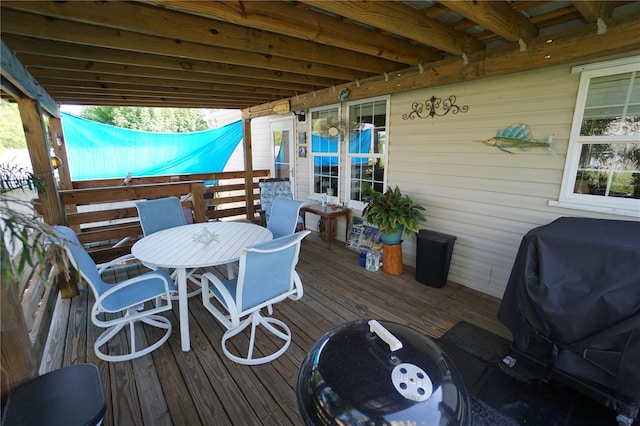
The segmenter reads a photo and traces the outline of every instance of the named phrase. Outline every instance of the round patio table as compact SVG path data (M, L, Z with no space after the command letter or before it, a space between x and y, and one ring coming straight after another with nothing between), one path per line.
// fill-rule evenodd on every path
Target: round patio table
M190 351L187 284L187 270L226 264L239 260L241 250L252 245L273 239L272 233L265 228L251 223L235 222L207 222L182 226L166 229L146 236L134 244L131 251L134 256L146 265L153 267L175 269L177 274L176 283L178 288L179 316L182 351Z

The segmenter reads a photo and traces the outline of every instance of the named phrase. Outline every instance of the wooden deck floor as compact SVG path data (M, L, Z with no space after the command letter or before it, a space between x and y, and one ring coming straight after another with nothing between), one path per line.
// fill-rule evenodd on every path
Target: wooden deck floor
M192 351L181 352L176 304L168 316L175 325L170 340L151 354L132 361L113 363L104 362L94 357L93 344L101 330L93 325L88 315L94 298L85 290L76 298L59 301L51 336L52 342L46 355L43 372L71 364L85 362L95 363L100 370L108 403L104 425L299 425L303 423L297 408L295 391L297 372L310 347L328 330L347 321L365 318L382 319L406 324L415 330L435 338L439 337L459 321L465 320L510 339L509 331L496 319L499 300L452 283L438 289L415 282L413 269L405 266L403 276L391 276L381 272L368 272L358 265L358 254L334 243L331 250L313 236L309 236L303 243L298 270L304 286L304 297L298 301L286 301L276 306L274 316L286 321L294 334L292 344L285 354L269 364L258 366L244 366L233 363L222 354L220 341L224 328L203 308L200 297L190 299L190 331ZM152 330L145 330L146 337L154 338L157 334ZM127 342L114 342L114 347Z

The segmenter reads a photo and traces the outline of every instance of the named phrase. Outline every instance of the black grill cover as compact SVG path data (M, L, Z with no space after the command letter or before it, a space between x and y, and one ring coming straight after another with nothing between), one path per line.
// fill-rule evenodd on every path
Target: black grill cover
M514 348L573 376L603 385L636 401L640 400L640 222L566 217L530 231L522 240L498 314L498 319L512 331Z

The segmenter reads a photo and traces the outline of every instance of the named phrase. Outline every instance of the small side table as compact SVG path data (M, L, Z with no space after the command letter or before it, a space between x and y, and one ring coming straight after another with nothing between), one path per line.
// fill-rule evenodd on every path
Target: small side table
M326 219L327 223L326 225L329 232L326 232L323 238L328 244L328 248L331 249L331 242L333 238L332 232L333 228L333 222L337 217L344 216L346 221L345 226L345 242L347 238L349 222L350 209L341 207L339 206L334 208L330 206L323 206L320 204L315 204L301 207L300 212L303 222L304 229L306 229L306 214L311 213Z

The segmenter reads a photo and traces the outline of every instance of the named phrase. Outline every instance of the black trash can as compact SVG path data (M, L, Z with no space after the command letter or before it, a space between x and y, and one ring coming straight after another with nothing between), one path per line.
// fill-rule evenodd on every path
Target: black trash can
M438 288L442 287L446 284L450 265L453 248L456 237L454 236L427 230L420 230L417 236L416 269L416 281L434 287Z

